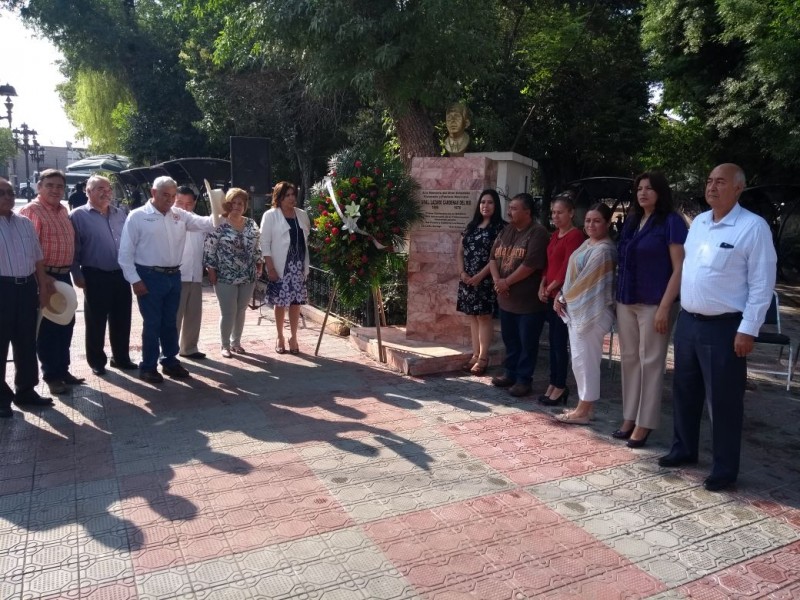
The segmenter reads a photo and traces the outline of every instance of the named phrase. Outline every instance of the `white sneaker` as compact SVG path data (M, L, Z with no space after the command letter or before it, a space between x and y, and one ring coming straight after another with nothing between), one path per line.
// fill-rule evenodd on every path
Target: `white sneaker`
M222 356L226 358L231 358L232 354L230 348L226 347L222 347L221 352Z

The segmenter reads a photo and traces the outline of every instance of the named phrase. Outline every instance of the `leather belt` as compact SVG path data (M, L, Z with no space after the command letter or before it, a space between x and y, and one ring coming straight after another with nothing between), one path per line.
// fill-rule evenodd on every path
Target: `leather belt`
M117 274L122 272L121 269L112 270L111 271L93 267L83 266L82 265L81 270L85 272L91 272L107 274Z
M174 274L180 272L180 266L167 267L161 266L153 266L135 265L138 267L151 270L155 272L166 274Z
M17 285L25 285L29 283L35 279L33 274L25 277L20 277L0 276L0 283L3 283Z
M53 266L45 266L45 272L52 274L68 274L72 268L69 266L57 267Z
M733 312L725 313L714 315L706 315L684 311L689 315L695 319L701 321L716 321L720 320L741 319L742 317L742 312Z

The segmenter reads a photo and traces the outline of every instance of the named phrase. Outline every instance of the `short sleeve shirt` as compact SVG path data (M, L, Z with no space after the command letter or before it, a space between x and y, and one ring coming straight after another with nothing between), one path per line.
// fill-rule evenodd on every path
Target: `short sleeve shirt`
M673 271L669 247L673 244L684 244L688 231L686 223L679 214L672 212L661 220L651 217L640 230L633 221L624 227L618 243L617 301L624 304L636 304L659 305Z
M491 257L497 264L501 278L509 277L521 264L535 271L528 277L512 285L508 295L502 294L498 295L498 304L502 310L517 314L527 314L545 310L547 306L538 299L538 289L541 281L542 273L546 266L546 251L549 239L546 229L537 223L533 223L521 232L512 225L508 225L501 231L492 248Z

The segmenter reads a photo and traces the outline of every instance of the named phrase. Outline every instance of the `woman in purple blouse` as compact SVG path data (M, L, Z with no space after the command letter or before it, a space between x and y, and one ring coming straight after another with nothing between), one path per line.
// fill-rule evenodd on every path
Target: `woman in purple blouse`
M623 424L612 435L615 439L628 439L627 446L634 448L645 446L649 432L658 427L661 407L663 375L670 334L678 309L678 298L687 227L683 218L673 210L671 192L666 178L659 172L649 171L637 176L634 186L637 200L621 232L618 244L617 326L622 368Z

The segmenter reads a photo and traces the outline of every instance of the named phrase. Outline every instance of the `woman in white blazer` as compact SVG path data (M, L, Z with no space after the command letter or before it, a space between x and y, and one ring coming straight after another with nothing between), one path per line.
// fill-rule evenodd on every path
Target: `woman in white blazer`
M299 354L297 335L301 305L307 302L306 278L309 271L309 257L307 241L310 230L310 221L306 212L296 207L297 197L297 189L294 184L283 181L275 185L272 196L272 208L263 215L260 229L261 233L260 242L269 281L268 290L268 301L274 305L277 334L275 351L279 354L285 354L287 350L283 334L285 314L288 307L291 336L288 341L288 351L292 354Z

